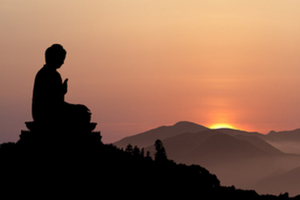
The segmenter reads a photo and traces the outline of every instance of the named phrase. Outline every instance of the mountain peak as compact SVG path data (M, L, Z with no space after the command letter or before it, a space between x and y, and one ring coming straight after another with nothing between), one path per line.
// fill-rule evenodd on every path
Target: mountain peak
M192 126L203 127L205 127L198 124L192 122L186 121L180 121L173 125L174 126L178 126L176 127L181 126Z
M180 121L176 123L173 125L184 124L197 124L192 122L186 121Z
M273 130L271 130L267 135L271 134L269 135L273 134L276 134L277 132Z
M162 140L171 137L184 133L190 132L191 133L195 133L207 130L209 130L209 129L205 127L191 122L185 121L181 121L171 126L162 126L142 133L128 137L124 138L121 140L114 143L116 146L121 147L126 147L130 142L132 146L133 145L136 145L140 147L146 147L154 144L155 140L159 139Z
M203 126L192 122L186 121L180 121L178 122L172 126L169 127L172 129L174 130L172 131L184 133L185 132L198 132L206 130L209 130L209 128Z

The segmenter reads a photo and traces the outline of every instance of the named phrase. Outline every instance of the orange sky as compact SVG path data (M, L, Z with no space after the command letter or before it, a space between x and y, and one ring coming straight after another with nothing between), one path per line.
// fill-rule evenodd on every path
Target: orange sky
M217 123L227 123L239 129L267 133L271 130L289 130L300 128L300 94L298 90L300 83L300 1L296 0L225 0L166 0L162 1L154 0L88 0L40 1L34 0L21 1L2 0L0 8L0 65L1 69L0 82L1 99L0 104L0 142L17 141L21 129L25 129L24 122L31 120L31 99L34 76L44 63L44 50L54 43L61 43L67 51L67 57L65 63L59 71L63 78L69 78L69 91L66 97L67 102L86 104L92 111L92 121L98 122L97 130L101 130L104 142L113 142L125 136L135 134L162 125L171 125L183 119L207 126Z

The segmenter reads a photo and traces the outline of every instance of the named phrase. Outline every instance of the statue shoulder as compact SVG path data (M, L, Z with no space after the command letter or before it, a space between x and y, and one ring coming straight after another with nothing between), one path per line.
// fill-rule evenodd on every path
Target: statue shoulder
M53 81L57 81L57 80L61 81L62 79L61 80L61 75L56 70L50 69L45 66L43 67L37 72L36 76L36 80L43 79L41 80L45 80L47 79Z

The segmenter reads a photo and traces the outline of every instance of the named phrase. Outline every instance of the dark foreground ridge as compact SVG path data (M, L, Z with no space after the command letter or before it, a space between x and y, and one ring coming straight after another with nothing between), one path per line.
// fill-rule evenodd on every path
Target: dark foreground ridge
M5 192L12 196L35 197L42 199L46 197L65 197L70 198L75 197L112 199L121 198L148 199L152 198L159 199L183 198L187 199L300 199L300 196L289 198L287 193L278 196L268 195L259 195L254 191L239 190L234 187L222 187L217 177L204 168L198 165L187 166L183 164L179 164L167 159L163 144L157 139L155 146L157 151L154 160L137 147L133 148L129 145L126 150L119 149L110 144L102 144L100 132L92 132L96 124L91 124L84 130L77 129L67 130L52 129L48 127L37 127L32 123L27 123L28 131L22 131L18 143L4 143L0 145L2 196Z

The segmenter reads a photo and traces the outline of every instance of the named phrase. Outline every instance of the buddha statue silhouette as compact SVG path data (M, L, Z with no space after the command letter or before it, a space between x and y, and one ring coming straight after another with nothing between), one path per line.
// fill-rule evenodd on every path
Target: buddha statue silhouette
M65 102L65 96L67 92L67 85L68 79L65 79L63 83L61 76L57 71L64 63L66 55L66 50L59 44L54 44L46 50L45 54L45 58L46 64L40 69L36 75L34 84L32 104L32 116L35 123L40 124L50 124L64 126L69 126L71 125L80 126L83 124L89 124L91 117L90 110L86 106L78 104L72 104Z

